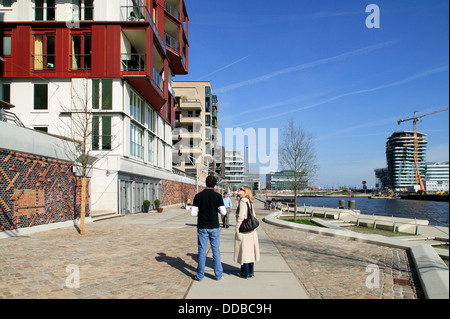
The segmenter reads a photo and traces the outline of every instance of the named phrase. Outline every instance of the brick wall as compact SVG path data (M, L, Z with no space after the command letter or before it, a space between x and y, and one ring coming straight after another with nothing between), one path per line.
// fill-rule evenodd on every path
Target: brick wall
M163 206L167 206L179 204L184 203L188 198L192 202L194 198L197 193L197 189L195 184L187 184L179 182L172 181L166 180L162 180L162 202ZM199 192L204 191L205 187L199 185L198 190ZM217 193L221 194L221 190L216 187L215 190Z
M0 231L67 221L73 220L80 215L80 204L81 180L72 173L72 163L43 157L19 153L0 149ZM89 216L89 190L87 192L86 216Z
M184 203L188 197L192 202L197 192L196 189L196 185L166 180L162 180L162 205L167 206ZM199 192L205 188L199 186Z

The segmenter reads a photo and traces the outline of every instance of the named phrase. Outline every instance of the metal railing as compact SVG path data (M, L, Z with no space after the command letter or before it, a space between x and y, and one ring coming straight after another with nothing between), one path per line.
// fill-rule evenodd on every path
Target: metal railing
M125 53L121 54L122 67L122 71L145 71L146 69L146 64L145 62L146 58L146 54L142 54L138 53L135 54L131 53Z
M9 111L3 110L5 109L0 108L0 121L10 123L20 127L26 128L25 127L23 124L15 114Z
M164 33L164 35L165 43L171 48L177 52L179 52L180 46L179 41L170 35L166 33Z

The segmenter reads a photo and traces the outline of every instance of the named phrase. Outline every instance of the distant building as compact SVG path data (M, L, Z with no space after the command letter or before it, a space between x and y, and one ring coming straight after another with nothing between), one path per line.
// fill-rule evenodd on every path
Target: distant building
M441 164L437 163L427 163L426 168L425 187L428 192L442 192L440 191L449 192L449 161Z
M176 128L173 133L172 139L174 147L173 156L173 162L176 168L191 175L196 175L196 165L199 169L199 179L204 180L210 173L215 171L214 156L217 145L218 133L218 101L217 96L212 95L211 82L183 82L173 82L173 89L177 98L175 118L175 124Z
M243 181L242 185L244 185L250 188L251 190L258 191L260 190L260 174L258 173L244 173Z
M266 186L268 190L294 190L294 171L290 170L283 170L285 171L272 172L266 175ZM299 189L306 188L308 187L308 179L305 173L299 172L300 180L298 181Z
M234 185L234 188L241 185L244 181L244 159L242 156L240 151L225 151L225 180L230 186Z
M414 144L414 132L410 131L394 132L388 139L386 146L386 154L389 183L389 188L390 188L396 191L411 191L419 184L416 178L416 171L414 157L415 153ZM417 132L418 146L417 163L419 172L423 180L425 179L426 165L426 149L427 147L426 134Z

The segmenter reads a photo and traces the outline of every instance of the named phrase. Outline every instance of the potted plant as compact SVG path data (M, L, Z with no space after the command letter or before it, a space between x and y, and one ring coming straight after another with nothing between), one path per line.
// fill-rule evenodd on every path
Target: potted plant
M151 204L149 200L145 200L143 203L143 211L144 213L148 213L149 212L149 208Z
M160 207L161 202L159 201L161 200L157 199L155 201L155 206L158 212L161 213L163 210L164 209Z

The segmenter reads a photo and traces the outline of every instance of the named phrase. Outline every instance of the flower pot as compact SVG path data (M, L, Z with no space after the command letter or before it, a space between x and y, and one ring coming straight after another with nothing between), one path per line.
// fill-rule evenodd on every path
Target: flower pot
M162 213L163 212L163 208L157 208L158 213Z

